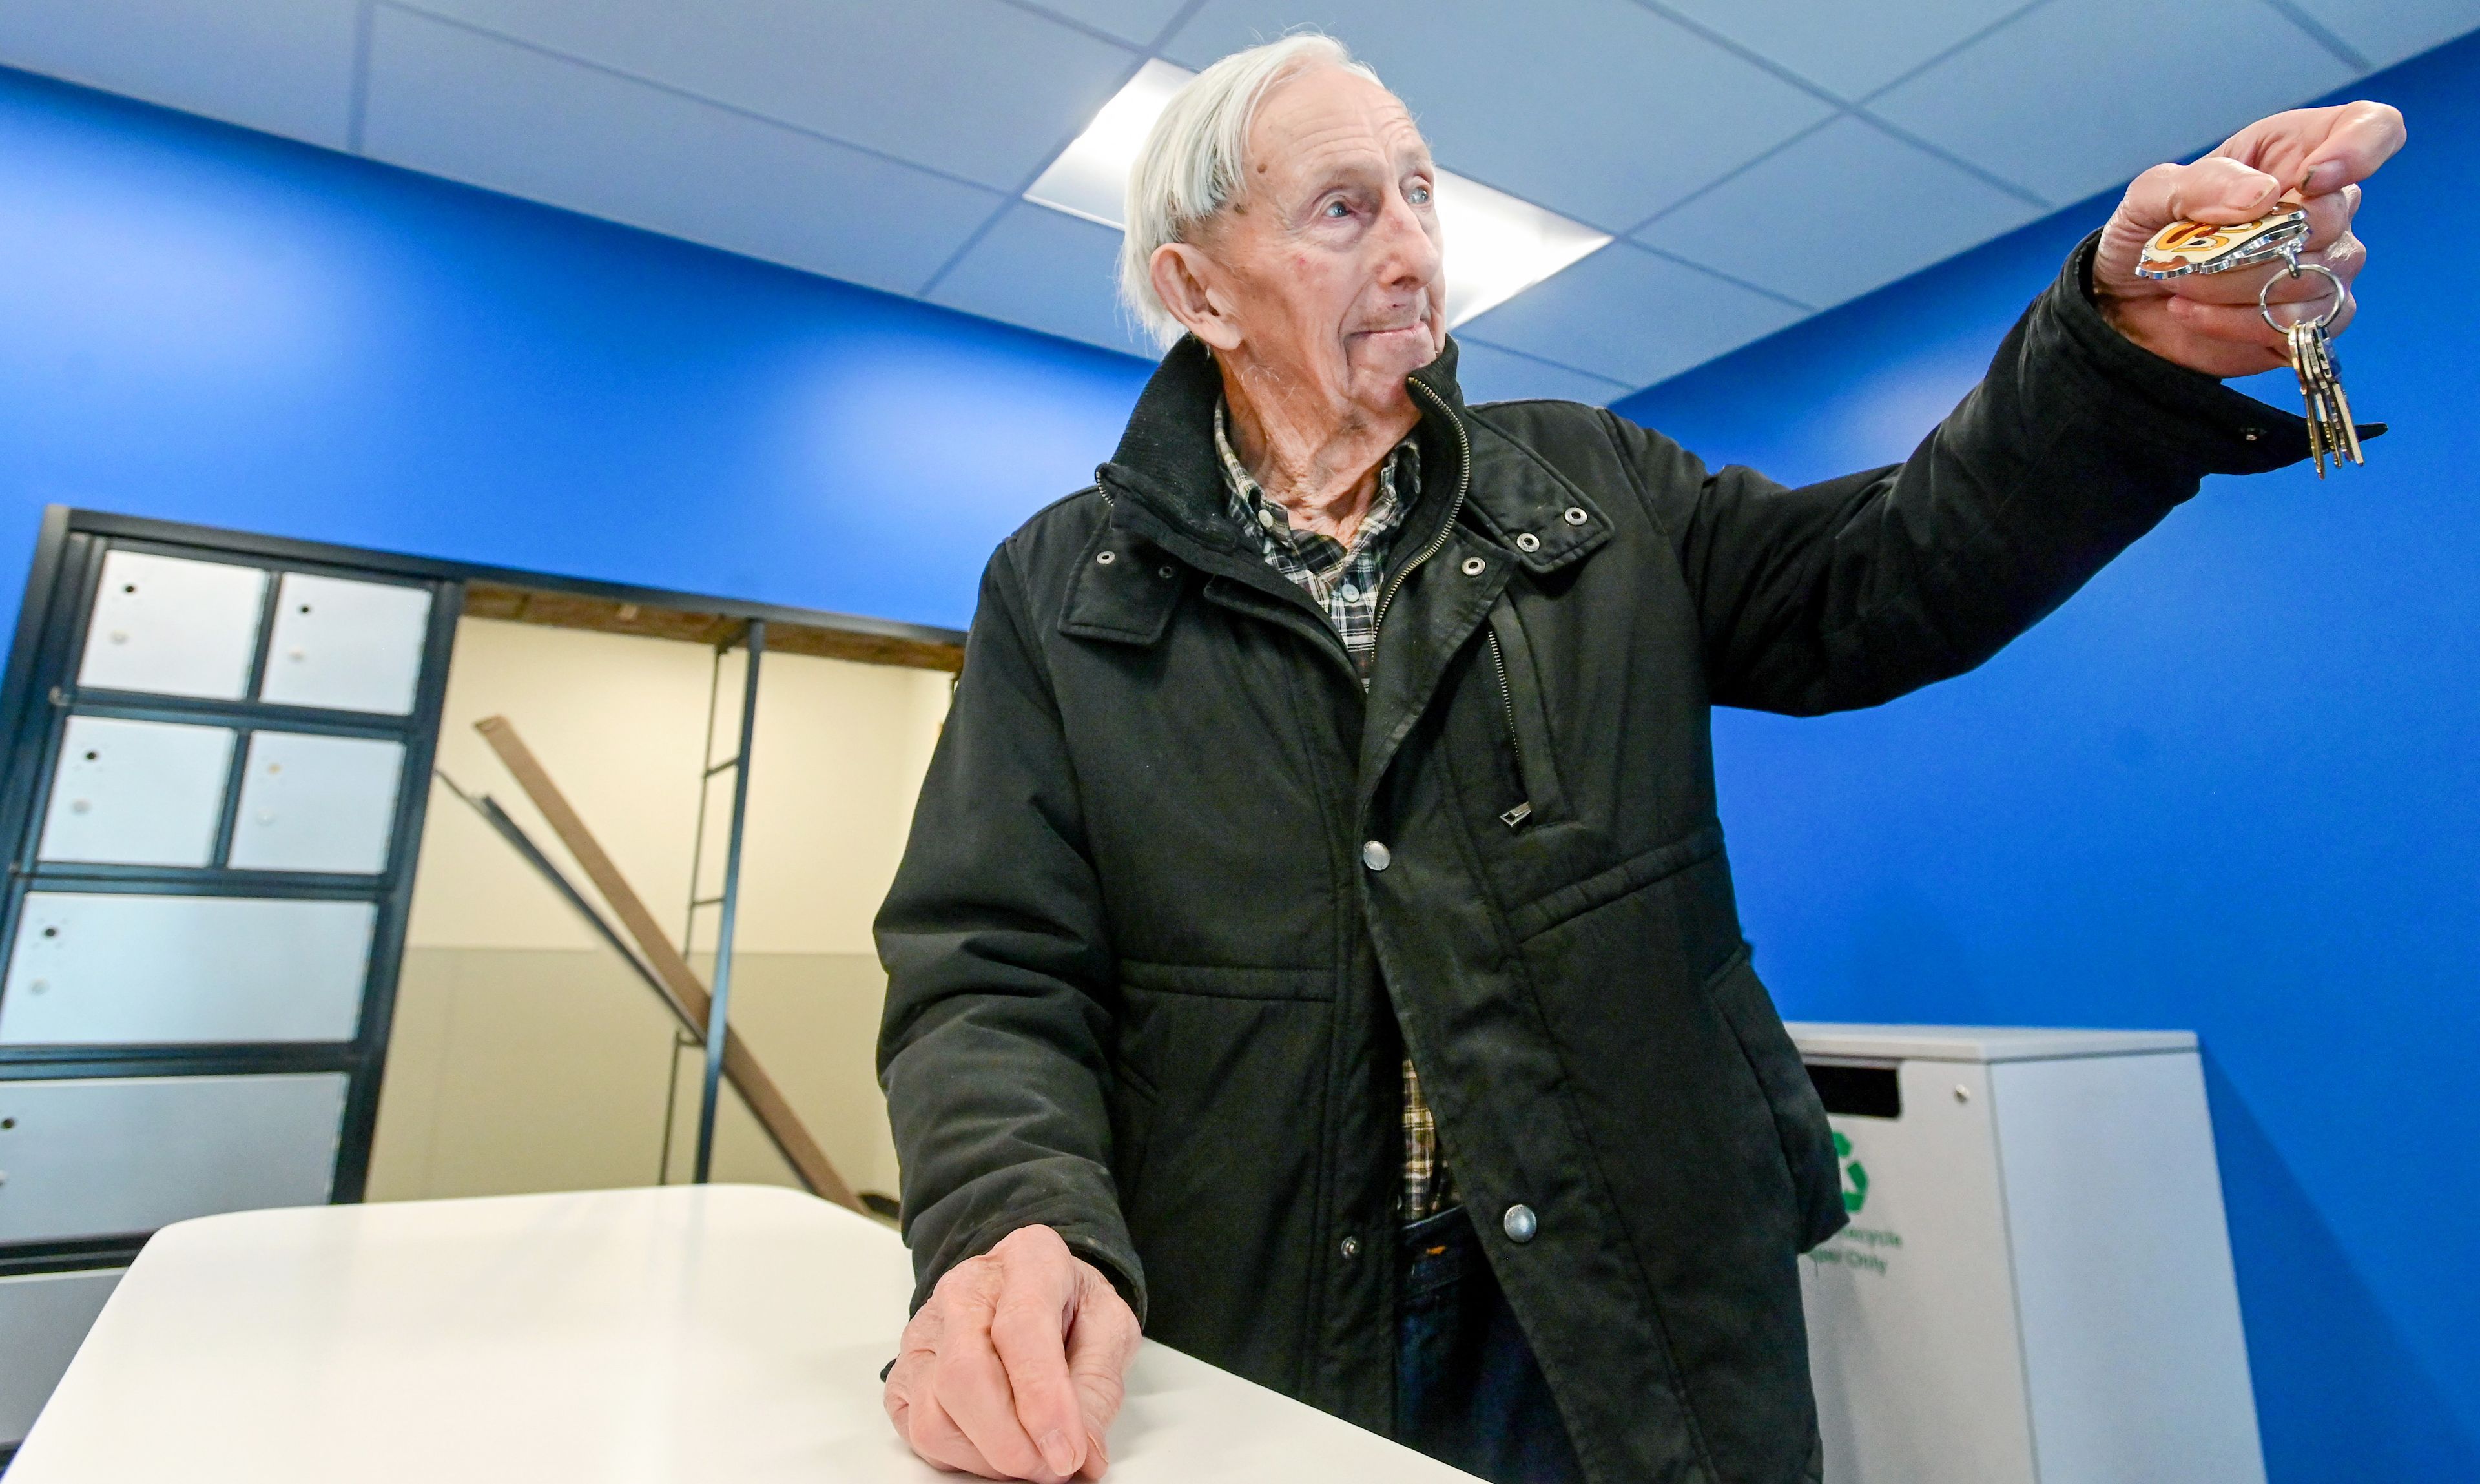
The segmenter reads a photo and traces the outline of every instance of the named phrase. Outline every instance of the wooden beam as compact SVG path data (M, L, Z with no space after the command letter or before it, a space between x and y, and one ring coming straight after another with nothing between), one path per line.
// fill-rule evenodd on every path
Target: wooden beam
M738 618L574 594L513 587L479 581L467 584L463 609L465 616L667 639L714 647L736 638L744 625ZM956 673L961 670L963 652L958 646L769 619L767 650L818 657Z
M702 1035L711 1007L710 993L506 718L494 715L475 725L597 888L654 970L676 1013ZM725 1038L724 1073L798 1176L813 1193L859 1213L865 1210L749 1048L745 1034L736 1030Z

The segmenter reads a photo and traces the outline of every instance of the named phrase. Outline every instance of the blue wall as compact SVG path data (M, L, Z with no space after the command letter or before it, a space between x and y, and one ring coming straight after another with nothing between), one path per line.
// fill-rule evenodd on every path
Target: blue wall
M2466 1270L2480 1190L2465 1139L2480 1133L2480 513L2469 448L2480 317L2480 41L2466 41L2361 85L2410 114L2415 141L2370 194L2365 315L2342 345L2363 412L2395 422L2365 471L2217 481L2042 627L1976 674L1872 713L1804 723L1726 712L1718 722L1725 802L1751 934L1787 1012L1820 1018L2195 1027L2204 1033L2266 1439L2279 1481L2480 1479L2480 1287ZM1122 357L0 70L0 608L9 605L43 502L57 502L961 627L989 547L1105 456L1147 369ZM2001 333L2108 203L2095 201L1641 396L1622 409L1709 454L1805 479L1899 458L1976 378Z
M2372 246L2359 322L2340 343L2355 408L2394 426L2361 471L2215 480L2056 615L1977 673L1872 712L1805 723L1730 712L1717 720L1723 800L1749 934L1786 1014L1818 1019L2196 1028L2203 1036L2261 1417L2273 1477L2285 1483L2480 1480L2480 38L2398 66L2351 90L2403 108L2413 143L2371 186L2361 227ZM1626 401L1620 410L1705 453L1799 481L1899 459L1976 379L2004 329L2112 202L2099 199ZM2296 409L2286 371L2248 389Z
M1110 449L1150 368L1126 357L0 69L0 611L12 609L46 501L663 587L964 627L988 551L1030 512L1083 484Z

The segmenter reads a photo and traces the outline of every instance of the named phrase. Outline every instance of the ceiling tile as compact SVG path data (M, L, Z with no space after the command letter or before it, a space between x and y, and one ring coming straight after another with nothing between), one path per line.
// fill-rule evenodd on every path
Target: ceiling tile
M911 0L899 5L823 5L812 0L739 0L725 6L684 6L668 0L421 0L423 10L1005 191L1016 192L1097 113L1140 63L1133 51L995 0Z
M2027 0L1847 0L1825 7L1809 0L1667 0L1665 8L1696 21L1846 98L1858 98L1885 85L2026 6Z
M2385 67L2480 27L2480 0L2288 0L2289 4L2312 17L2367 59L2372 67Z
M1170 25L1184 8L1185 0L1040 0L1039 8L1080 21L1142 47L1150 47L1165 26Z
M1896 139L1869 123L1847 116L1830 123L1637 232L1638 241L1821 308L1845 301L2039 217L2047 209L2002 192L1946 161Z
M11 0L0 8L0 63L241 125L337 148L348 144L355 37L356 0Z
M1806 311L1622 242L1615 243L1467 324L1469 336L1641 389L1806 317Z
M2063 204L2118 185L2155 164L2210 147L2260 115L2293 106L2351 80L2351 68L2253 0L2081 0L2043 7L1877 98L1872 112L2000 176Z
M373 158L731 250L899 293L914 293L1001 202L996 195L768 123L424 17L383 8L375 15L364 150Z
M1562 367L1459 335L1454 337L1459 349L1458 379L1467 402L1536 398L1553 398L1605 405L1633 392L1633 387Z
M1121 231L1030 203L1019 202L987 233L927 296L935 303L1155 361L1160 353L1120 308L1114 288Z
M1167 49L1170 59L1195 68L1297 23L1314 23L1351 44L1412 108L1441 166L1611 232L1625 229L1831 114L1831 105L1628 0L1554 0L1517 7L1487 0L1436 0L1408 13L1398 0L1210 0Z

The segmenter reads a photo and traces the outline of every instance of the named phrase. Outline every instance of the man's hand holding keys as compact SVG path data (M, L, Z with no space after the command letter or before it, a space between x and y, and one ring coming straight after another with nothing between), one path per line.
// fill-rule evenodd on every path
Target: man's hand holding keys
M2129 339L2166 359L2217 378L2248 375L2289 364L2285 336L2260 315L2258 294L2267 275L2287 273L2280 261L2256 269L2158 280L2139 277L2135 269L2155 232L2178 220L2235 225L2272 213L2286 192L2298 192L2312 228L2298 262L2329 269L2344 287L2327 332L2338 335L2357 310L2347 289L2365 262L2366 249L2351 230L2364 181L2400 148L2407 135L2401 115L2387 104L2359 102L2276 114L2252 125L2193 165L2159 165L2136 177L2104 231L2094 269L2094 291L2106 318ZM2303 273L2272 285L2266 302L2312 314L2335 293L2322 274Z

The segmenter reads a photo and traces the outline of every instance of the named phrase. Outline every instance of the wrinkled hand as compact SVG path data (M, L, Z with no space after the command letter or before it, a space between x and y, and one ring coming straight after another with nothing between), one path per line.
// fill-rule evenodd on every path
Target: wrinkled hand
M2283 264L2153 282L2133 272L2146 242L2162 227L2180 218L2225 226L2269 214L2285 191L2300 192L2312 229L2300 262L2328 267L2346 286L2345 300L2327 328L2337 334L2352 320L2357 305L2346 290L2365 262L2365 249L2350 229L2362 196L2359 185L2401 147L2407 134L2400 112L2382 103L2356 103L2278 114L2253 124L2192 166L2157 166L2133 181L2103 234L2094 271L2095 294L2105 315L2127 338L2167 359L2215 377L2246 375L2286 365L2283 336L2265 324L2256 298L2268 274L2284 276L2267 296L2272 304L2301 304L2288 318L2311 317L2332 299L2332 286L2318 273L2288 278Z
M883 1402L897 1431L922 1459L940 1468L994 1478L1058 1484L1072 1477L1099 1479L1107 1466L1106 1430L1123 1403L1124 1373L1138 1347L1141 1328L1133 1312L1100 1271L1075 1257L1053 1229L1036 1225L1013 1232L985 1256L959 1264L944 1275L903 1333L900 1355L887 1379Z

